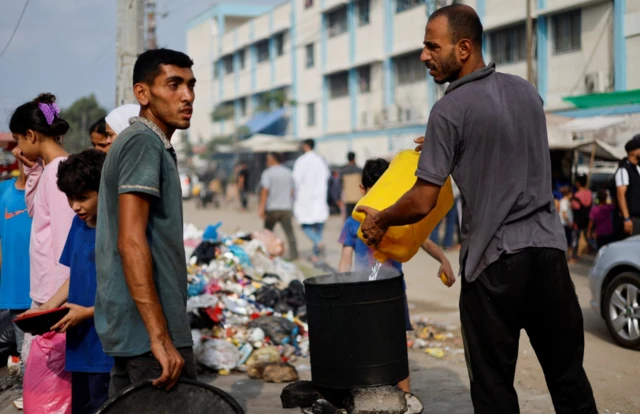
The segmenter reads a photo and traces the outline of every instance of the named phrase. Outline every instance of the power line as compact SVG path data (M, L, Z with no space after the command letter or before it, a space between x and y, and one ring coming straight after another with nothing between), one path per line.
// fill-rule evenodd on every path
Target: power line
M29 3L29 0L26 0L24 6L12 33L3 49L0 53L0 59L4 55L12 41L19 27L25 13L27 7Z

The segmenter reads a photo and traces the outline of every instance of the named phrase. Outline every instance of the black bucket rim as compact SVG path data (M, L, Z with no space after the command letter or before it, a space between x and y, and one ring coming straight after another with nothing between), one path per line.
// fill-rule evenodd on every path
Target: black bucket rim
M343 272L339 272L328 274L320 275L308 278L303 281L304 286L312 286L317 287L323 286L346 285L350 285L373 284L391 281L397 278L404 278L404 272L396 270L381 269L379 274L386 273L390 273L394 275L383 279L377 279L372 281L366 280L359 280L351 282L347 281L343 282L325 283L313 283L319 278L330 276L337 276L358 273L368 273L368 270L359 271Z
M140 389L150 385L152 386L153 380L144 380L135 383L127 387L110 397L108 399L98 410L95 414L105 414L119 399ZM240 405L231 395L220 389L209 384L194 380L184 378L180 378L178 383L182 383L201 387L214 392L222 397L225 402L232 406L236 410L238 414L246 414Z

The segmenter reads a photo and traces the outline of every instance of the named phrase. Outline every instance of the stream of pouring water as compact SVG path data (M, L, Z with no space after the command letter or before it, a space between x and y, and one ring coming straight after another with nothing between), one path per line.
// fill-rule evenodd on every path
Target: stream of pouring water
M371 270L371 272L369 276L369 281L375 281L381 268L382 264L381 262L376 260Z

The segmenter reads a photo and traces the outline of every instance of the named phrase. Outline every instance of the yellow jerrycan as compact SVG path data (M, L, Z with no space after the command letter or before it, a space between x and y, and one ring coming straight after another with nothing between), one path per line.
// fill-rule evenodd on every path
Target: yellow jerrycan
M452 207L454 201L451 180L449 177L442 187L435 207L427 216L417 223L410 225L391 227L385 235L376 249L374 256L378 261L383 262L389 259L401 262L407 262L418 252L422 244L429 236L435 227L446 215ZM365 196L361 198L356 207L365 206L381 211L391 206L413 187L417 179L415 173L418 165L419 153L413 150L404 150L396 155L387 170ZM365 220L366 215L354 209L352 217L361 223ZM357 236L366 243L360 228Z

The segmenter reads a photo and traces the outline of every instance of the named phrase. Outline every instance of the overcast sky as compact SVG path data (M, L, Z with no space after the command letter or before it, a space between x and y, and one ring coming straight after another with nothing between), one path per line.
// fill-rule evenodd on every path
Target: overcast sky
M23 19L7 51L0 59L0 131L8 130L8 119L15 107L35 97L41 92L51 92L55 94L61 107L69 106L75 99L94 93L104 108L112 109L115 101L115 70L116 0L30 0ZM158 20L158 45L185 51L185 26L187 21L216 2L211 0L158 0L158 13L169 12L168 17ZM0 50L3 49L15 26L26 0L0 0ZM284 0L247 0L242 3L257 4L277 4ZM227 0L232 3L239 0Z

